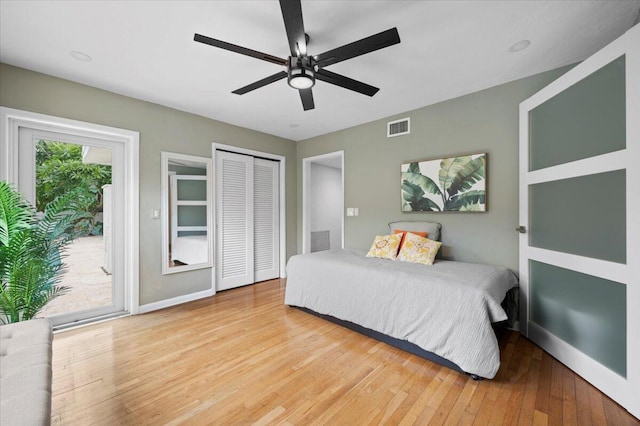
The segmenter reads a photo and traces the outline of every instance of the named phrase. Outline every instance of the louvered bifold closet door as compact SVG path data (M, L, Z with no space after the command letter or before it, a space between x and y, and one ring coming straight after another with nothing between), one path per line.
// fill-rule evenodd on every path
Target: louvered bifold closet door
M279 196L278 192L279 184L279 162L256 158L254 162L254 267L256 282L272 279L279 277Z
M216 190L217 194L216 217L217 239L216 286L217 290L223 290L254 283L254 256L253 213L254 179L253 157L225 152L219 150L216 155Z

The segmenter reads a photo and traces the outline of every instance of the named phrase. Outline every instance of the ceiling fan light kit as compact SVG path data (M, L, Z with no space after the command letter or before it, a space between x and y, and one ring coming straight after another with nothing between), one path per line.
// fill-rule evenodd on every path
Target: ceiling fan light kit
M330 65L400 43L398 31L394 28L382 32L314 56L308 54L307 49L309 38L304 29L301 5L301 0L279 0L290 49L291 57L285 59L198 34L194 34L194 41L209 45L259 59L286 67L287 71L282 71L235 90L231 93L241 95L285 78L289 86L299 91L304 111L314 109L315 105L313 99L312 88L318 80L357 92L372 97L379 89L370 85L324 69Z
M288 68L288 85L295 89L309 89L315 85L315 74L310 64L312 58L306 57L289 57L290 64ZM293 64L295 60L296 64L294 66Z

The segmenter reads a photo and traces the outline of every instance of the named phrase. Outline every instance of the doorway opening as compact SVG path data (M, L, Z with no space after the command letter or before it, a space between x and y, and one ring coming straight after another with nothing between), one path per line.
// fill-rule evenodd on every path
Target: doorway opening
M69 288L66 292L50 300L37 316L48 318L56 329L138 312L138 254L139 250L138 229L139 218L138 195L138 169L139 133L131 131L8 108L0 108L0 123L3 130L0 134L0 179L9 182L40 212L50 203L62 194L72 195L75 202L69 205L75 216L72 227L74 239L59 256L64 268L57 285Z
M113 273L113 249L112 245L113 215L112 184L112 149L37 138L35 144L35 175L36 179L35 196L35 208L41 215L50 203L70 192L74 194L76 214L78 218L73 225L74 238L65 251L63 261L64 267L59 284L67 290L47 303L37 317L48 317L105 307L114 304L115 294L122 292L114 290Z
M344 247L344 150L303 159L303 233L302 237L303 253L308 253Z

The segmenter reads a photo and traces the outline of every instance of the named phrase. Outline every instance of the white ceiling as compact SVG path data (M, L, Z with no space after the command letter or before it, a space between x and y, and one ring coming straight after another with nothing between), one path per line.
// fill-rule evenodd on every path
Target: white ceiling
M314 88L315 110L303 111L298 93L283 80L244 95L233 95L231 91L282 70L280 66L194 42L195 32L284 58L288 57L288 45L279 5L277 1L0 1L0 61L293 140L299 140L361 124L583 60L625 32L637 21L640 0L572 1L344 1L302 0L305 29L310 36L309 53L317 54L396 26L402 43L326 68L382 89L372 98L319 81ZM507 48L523 39L531 40L530 48L511 54ZM81 51L94 58L90 63L71 58L70 51Z

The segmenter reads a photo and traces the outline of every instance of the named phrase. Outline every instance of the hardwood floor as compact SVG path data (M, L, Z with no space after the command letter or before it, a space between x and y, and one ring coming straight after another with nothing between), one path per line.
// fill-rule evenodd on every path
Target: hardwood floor
M143 315L128 317L55 334L53 345L53 396L52 423L70 425L190 424L197 425L275 424L290 425L323 424L355 425L366 424L415 424L632 425L640 422L573 372L516 332L505 332L500 339L502 365L495 380L473 381L468 377L283 304L284 281L275 280L220 293L214 297Z

